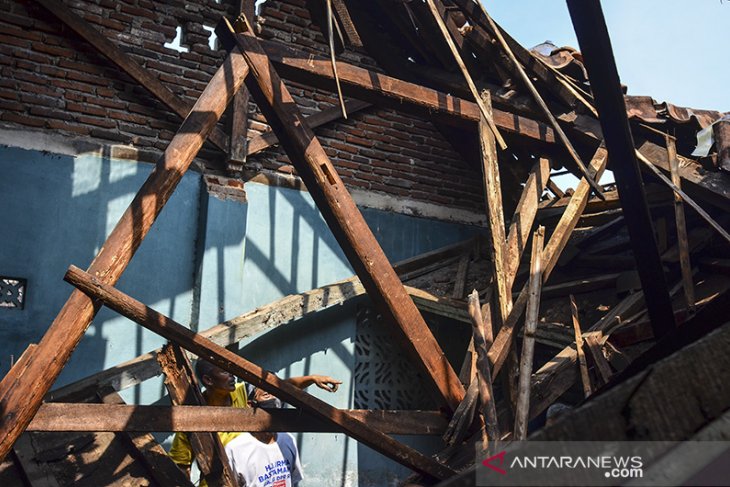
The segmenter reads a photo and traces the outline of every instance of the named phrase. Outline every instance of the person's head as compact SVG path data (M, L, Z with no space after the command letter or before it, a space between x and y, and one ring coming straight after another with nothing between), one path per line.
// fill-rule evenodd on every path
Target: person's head
M230 392L235 390L236 382L235 376L232 374L203 359L199 359L196 363L195 369L199 379L204 387L209 390L214 390L218 392Z
M267 409L279 409L283 408L283 402L278 398L260 388L253 387L249 394L249 398L253 404L257 407Z

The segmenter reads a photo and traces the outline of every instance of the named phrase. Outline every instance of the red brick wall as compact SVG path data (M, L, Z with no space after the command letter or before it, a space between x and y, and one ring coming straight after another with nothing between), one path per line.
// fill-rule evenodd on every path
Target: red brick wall
M31 0L0 0L0 123L3 127L43 129L66 135L88 137L105 142L131 144L140 150L143 160L155 160L177 130L180 119L104 58L90 45ZM480 211L482 204L479 174L465 164L428 121L373 107L352 115L349 120L320 127L316 132L347 186L415 200ZM221 51L211 51L203 24L213 26L223 14L233 16L232 2L217 4L213 1L87 0L60 0L154 74L175 93L192 104L202 91L224 56ZM311 26L304 0L270 0L264 4L262 37L292 44L315 54L328 55L327 47L319 31ZM332 94L289 83L289 87L304 113L309 114L334 105L336 101ZM290 162L279 148L272 148L250 159L250 165L273 171ZM210 173L221 173L222 154L207 143L201 155ZM339 58L371 69L379 69L365 53L349 50ZM191 51L183 54L162 46L172 40L178 25L182 25L185 33L184 45ZM264 118L252 107L251 136L266 129Z

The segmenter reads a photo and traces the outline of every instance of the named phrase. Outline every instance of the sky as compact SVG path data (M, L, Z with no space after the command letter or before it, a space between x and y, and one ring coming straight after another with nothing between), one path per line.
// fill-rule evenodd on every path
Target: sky
M715 110L726 112L730 109L730 0L602 0L602 5L622 83L628 86L628 95L649 95L658 101L667 101L680 106ZM525 47L529 48L548 40L559 46L567 45L579 48L573 29L565 0L482 0L492 17Z

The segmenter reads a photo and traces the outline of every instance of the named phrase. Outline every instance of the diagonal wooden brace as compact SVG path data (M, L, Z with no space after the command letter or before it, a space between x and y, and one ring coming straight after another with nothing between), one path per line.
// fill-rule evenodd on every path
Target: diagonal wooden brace
M124 271L201 147L248 73L248 66L238 51L232 51L211 80L152 172L114 228L90 266L88 271L106 283L115 284ZM13 384L6 380L0 381L0 410L2 414L0 421L0 462L5 457L31 420L45 396L67 362L100 307L80 291L74 291L65 304L38 345L34 359L17 382Z
M394 333L400 344L423 375L433 397L454 411L463 398L464 389L442 350L408 294L328 157L269 60L268 56L256 38L250 34L235 34L231 29L228 35L233 37L249 65L251 75L246 83L252 95L306 186L328 225L375 305L387 320L395 324ZM226 29L218 29L222 34Z

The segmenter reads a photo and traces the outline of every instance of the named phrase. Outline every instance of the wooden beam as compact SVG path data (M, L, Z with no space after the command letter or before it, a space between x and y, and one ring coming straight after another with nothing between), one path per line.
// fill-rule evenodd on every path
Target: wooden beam
M512 217L508 231L506 255L507 288L511 290L519 265L520 261L530 235L537 210L550 175L550 160L540 157L535 163L524 186L521 197Z
M460 256L456 275L455 276L454 288L451 297L454 299L463 299L465 291L466 280L471 256L471 249L467 249Z
M202 406L166 406L104 405L89 403L77 403L72 406L62 403L44 403L28 427L26 431L103 431L116 432L120 431L144 433L174 431L197 432L239 431L304 432L342 432L341 428L322 420L303 410L287 409L237 408ZM385 434L410 435L439 435L446 429L447 419L440 411L343 410Z
M445 93L369 70L338 61L337 65L339 78L345 95L428 118L462 126L472 127L479 122L480 111L476 103L449 95ZM261 44L280 75L287 79L323 89L333 90L332 69L328 60L308 54L291 47L275 42L262 40ZM494 108L493 118L496 125L500 130L541 142L551 144L555 142L554 130L543 123L530 118Z
M244 85L235 95L232 104L230 139L230 143L228 151L228 169L234 173L240 171L241 167L246 162L248 139L247 139L249 120L248 114L249 108L249 94L247 89ZM246 18L253 20L255 15L255 0L239 0L238 5L238 11L246 16Z
M454 474L453 470L392 439L344 411L335 408L278 377L274 374L201 336L108 285L104 284L97 278L71 265L64 279L94 299L100 301L113 310L219 367L272 394L289 404L307 411L324 421L340 428L348 435L399 463L418 472L433 478L444 479Z
M167 343L157 355L157 360L165 377L165 384L171 401L173 405L205 406L206 402L202 394L190 361L181 348L173 343ZM230 487L234 487L238 485L235 474L232 469L218 434L214 432L192 432L188 434L194 457L205 479L209 484Z
M357 276L302 293L287 296L203 331L201 335L224 347L237 343L241 340L272 329L328 307L338 305L366 293ZM131 387L160 374L160 370L155 358L160 348L50 392L44 400L49 401L79 402L94 395L96 390L109 385L118 391ZM416 288L406 286L407 290L419 309L469 323L469 317L463 305L446 298L441 298ZM435 260L455 254L473 244L473 238L462 242L444 247L399 262L393 267L398 274L413 273L422 266L428 266Z
M570 295L571 314L574 331L575 340L580 372L583 388L585 398L589 397L592 393L592 387L588 371L587 364L583 348L582 332L580 326L577 304L573 295Z
M485 423L486 441L494 443L500 440L498 417L496 410L496 402L493 391L489 361L487 357L488 346L485 331L486 326L491 328L491 318L488 314L483 317L481 312L478 293L475 289L468 297L468 307L472 322L472 333L474 346L477 356L477 371L475 379L477 381L481 410ZM488 446L483 440L483 447Z
M680 266L682 277L684 293L687 304L691 309L695 307L695 296L691 264L690 261L690 254L684 209L681 196L674 192L674 202L675 218L678 241ZM668 160L671 171L671 181L679 188L681 188L681 178L679 174L679 162L677 156L675 140L672 137L666 136Z
M519 381L517 405L515 413L515 422L513 434L513 438L517 440L526 440L530 397L532 371L534 355L535 337L539 316L540 294L543 278L542 258L544 237L544 227L540 226L533 234L530 275L528 290L528 297L522 353L519 366Z
M186 118L192 109L192 105L177 96L159 80L132 58L99 32L88 22L57 0L35 0L67 26L85 40L101 54L145 88L157 99L182 119ZM227 153L228 149L229 138L218 127L214 127L208 137L217 147Z
M590 187L586 179L581 179L568 205L544 249L542 261L543 269L543 282L547 281L579 220L590 194ZM492 365L493 379L499 371L504 363L510 349L515 327L521 316L527 301L527 284L522 289L506 322L500 329L489 352L489 357ZM590 170L598 180L607 165L607 153L604 147L599 147L594 155L590 164Z
M193 485L186 473L181 470L170 458L167 453L155 439L151 432L135 432L118 430L117 438L127 445L133 455L143 463L149 472L152 479L160 486L170 485L192 487ZM97 407L97 412L103 416L108 407L127 406L122 398L112 389L106 388L98 394L104 404L92 404ZM67 405L61 405L61 415L68 415L70 409L75 411L76 405L72 409ZM86 426L92 424L96 418L87 418ZM56 422L63 424L63 418Z
M304 118L312 129L342 118L341 107L334 106L320 111ZM248 142L247 149L247 156L252 156L278 143L278 139L276 135L273 131L269 131L254 137ZM371 104L357 100L349 100L345 102L346 112L352 114L372 106Z
M600 116L600 121L606 144L612 159L612 167L639 274L650 318L657 339L676 328L665 277L659 255L636 155L636 151L628 121L624 99L607 29L599 0L568 0L568 7L582 51L592 90Z
M507 264L505 254L505 246L506 242L500 177L498 161L494 136L489 130L486 121L481 121L479 127L482 162L482 172L484 184L485 200L485 206L487 211L488 221L490 250L492 261L493 276L497 291L496 297L499 309L500 325L505 323L512 307L511 291L508 285L507 276ZM491 112L491 99L488 92L484 92L482 96L487 110Z
M388 321L397 325L393 331L402 348L421 372L433 397L454 411L465 394L463 388L441 348L410 298L330 160L314 134L306 123L288 91L271 64L263 48L252 34L236 34L234 38L249 65L251 73L247 82L252 95L308 189L327 223L375 305Z
M507 146L505 142L494 123L491 111L483 102L481 97L474 83L448 30L436 7L434 0L425 0L428 6L438 27L456 62L461 71L474 99L478 106L482 116L492 133L496 141L502 150L506 150Z
M240 53L235 51L230 54L215 74L152 172L114 228L88 269L106 283L116 283L199 150L220 117L231 98L241 85L249 70ZM46 394L68 360L99 308L83 293L74 291L38 345L38 353L21 381L13 386L5 381L0 382L0 407L5 413L0 424L0 462L32 418Z

